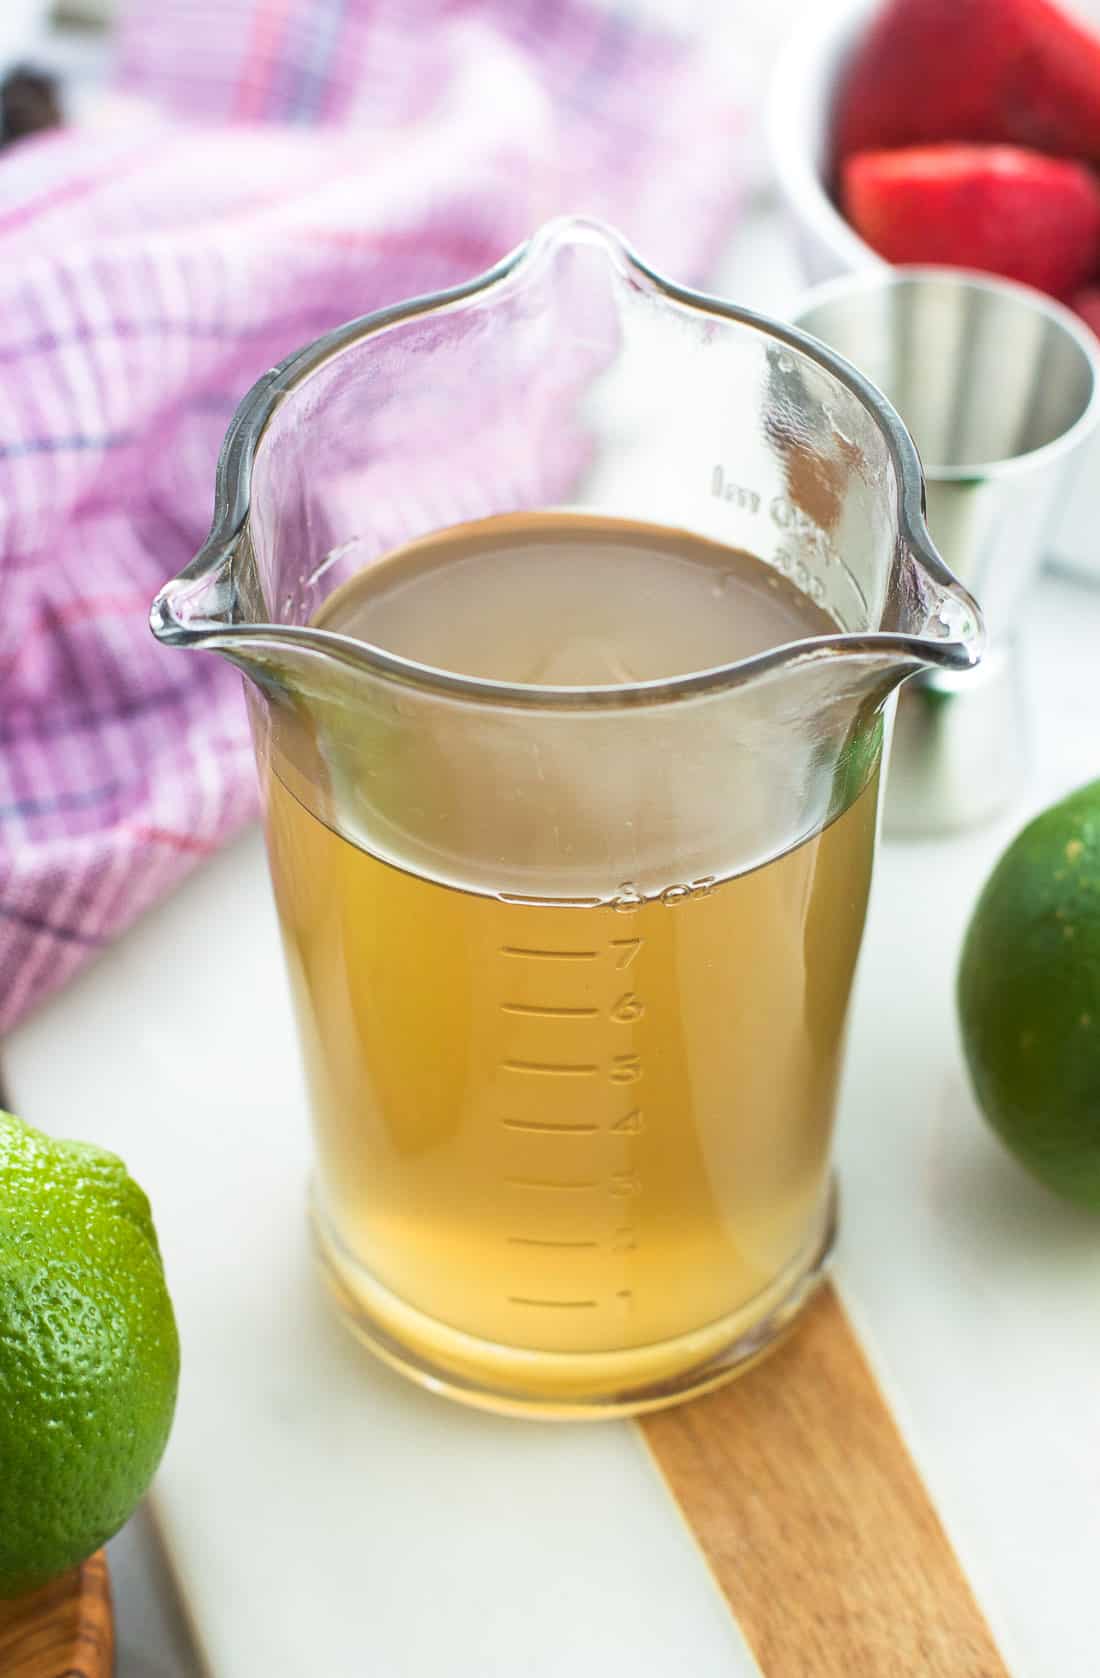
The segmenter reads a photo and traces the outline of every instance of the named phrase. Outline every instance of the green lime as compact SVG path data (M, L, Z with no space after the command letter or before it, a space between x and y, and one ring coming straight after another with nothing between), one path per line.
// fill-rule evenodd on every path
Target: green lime
M147 1199L116 1156L87 1144L53 1140L0 1112L0 1597L20 1595L84 1559L125 1522L149 1483L168 1438L177 1392L179 1358L176 1328Z
M1044 812L1020 833L998 862L977 903L964 944L958 980L958 999L963 1043L976 1097L991 1125L1026 1167L1058 1194L1100 1210L1100 781L1095 781Z

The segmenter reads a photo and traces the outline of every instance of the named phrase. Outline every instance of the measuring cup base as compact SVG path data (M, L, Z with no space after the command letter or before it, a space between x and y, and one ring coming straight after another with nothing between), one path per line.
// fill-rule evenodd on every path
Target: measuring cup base
M837 1195L832 1183L814 1240L769 1289L735 1312L696 1331L665 1342L609 1352L563 1353L514 1348L469 1336L414 1309L378 1282L340 1246L314 1203L310 1220L322 1273L346 1326L381 1360L426 1389L480 1409L534 1419L585 1420L637 1414L672 1406L722 1385L763 1358L786 1337L824 1279L835 1239Z

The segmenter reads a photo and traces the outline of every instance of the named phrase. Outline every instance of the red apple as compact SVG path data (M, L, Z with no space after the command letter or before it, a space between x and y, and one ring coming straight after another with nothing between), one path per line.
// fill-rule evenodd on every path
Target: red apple
M1070 18L1050 0L889 0L864 36L842 79L837 104L835 154L839 162L858 152L948 140L1014 143L1046 152L1100 162L1100 36Z
M940 264L986 270L1065 298L1085 284L1100 268L1100 185L1086 166L1013 147L946 144L934 146L862 153L848 159L842 169L842 203L849 220L869 245L890 262Z

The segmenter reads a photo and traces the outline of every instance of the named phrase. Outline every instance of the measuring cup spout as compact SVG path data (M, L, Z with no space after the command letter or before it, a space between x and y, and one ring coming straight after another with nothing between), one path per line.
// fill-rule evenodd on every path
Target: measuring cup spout
M898 459L898 535L901 557L895 566L892 592L896 598L884 615L883 629L895 626L909 639L909 658L902 653L899 680L912 673L911 658L919 669L965 672L979 663L985 651L987 636L983 615L974 597L950 570L934 544L927 525L925 482L915 445L897 415L888 408Z
M214 545L208 541L188 567L159 591L152 604L150 625L157 639L170 646L203 646L216 650L229 638L239 602L233 563L237 545L235 541L228 544L217 543L218 551L211 551Z

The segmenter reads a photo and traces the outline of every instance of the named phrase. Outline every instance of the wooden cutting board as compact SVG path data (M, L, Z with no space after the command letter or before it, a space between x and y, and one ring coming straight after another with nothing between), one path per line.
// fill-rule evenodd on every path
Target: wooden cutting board
M114 1669L114 1625L108 1567L105 1552L101 1551L84 1564L32 1594L11 1602L0 1601L0 1673L5 1678L109 1678Z
M644 1436L767 1678L1008 1678L1007 1669L834 1289L827 1285L784 1346L738 1380L707 1398L645 1418Z

